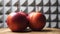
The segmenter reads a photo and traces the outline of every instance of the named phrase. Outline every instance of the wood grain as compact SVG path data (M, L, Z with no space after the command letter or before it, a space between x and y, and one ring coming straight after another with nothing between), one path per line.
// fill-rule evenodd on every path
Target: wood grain
M54 28L44 28L43 30L39 31L34 31L22 32L13 32L8 28L1 28L0 30L0 34L60 34L60 29Z

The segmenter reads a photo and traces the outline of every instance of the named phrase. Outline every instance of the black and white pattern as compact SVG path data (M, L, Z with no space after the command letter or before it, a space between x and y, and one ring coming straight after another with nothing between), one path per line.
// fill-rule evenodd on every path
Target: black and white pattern
M21 10L28 13L32 11L39 11L43 13L46 17L46 26L44 27L53 27L60 28L60 0L0 0L0 27L7 27L6 22L7 15L11 13L11 12L15 12L17 10L17 6L18 4L21 12Z

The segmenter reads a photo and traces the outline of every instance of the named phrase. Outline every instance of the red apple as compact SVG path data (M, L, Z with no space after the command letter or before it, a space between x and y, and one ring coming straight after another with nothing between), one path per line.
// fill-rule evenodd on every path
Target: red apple
M28 21L27 19L27 15L23 12L15 12L17 13L12 13L8 15L7 19L7 23L8 27L12 30L11 31L17 32L18 31L24 31L26 29Z
M42 30L46 23L46 19L44 15L42 13L38 12L32 12L28 15L27 19L28 17L29 22L29 26L32 30L37 31Z

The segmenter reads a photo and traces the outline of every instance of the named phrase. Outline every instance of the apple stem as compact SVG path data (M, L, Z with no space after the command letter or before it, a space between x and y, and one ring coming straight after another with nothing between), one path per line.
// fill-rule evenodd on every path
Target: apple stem
M16 12L20 11L19 10L18 7L18 3L17 5L17 9Z
M39 11L39 7L37 7L37 11Z
M17 9L16 13L17 12L21 11L20 10L20 0L18 0Z
M17 11L18 9L18 3L17 5Z
M37 9L36 12L39 12L39 7L37 5Z

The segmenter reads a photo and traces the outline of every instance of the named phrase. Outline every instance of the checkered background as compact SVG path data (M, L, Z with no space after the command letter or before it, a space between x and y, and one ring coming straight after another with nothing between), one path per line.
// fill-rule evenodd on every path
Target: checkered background
M60 28L60 0L0 0L0 28L3 27L7 27L6 22L7 15L12 12L15 12L17 9L17 5L19 5L18 8L19 6L19 11L21 11L21 10L27 13L28 13L32 11L39 11L43 13L46 17L46 23L45 27L51 27Z

